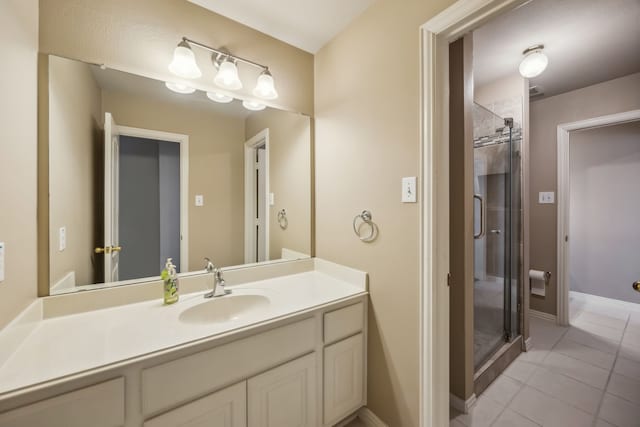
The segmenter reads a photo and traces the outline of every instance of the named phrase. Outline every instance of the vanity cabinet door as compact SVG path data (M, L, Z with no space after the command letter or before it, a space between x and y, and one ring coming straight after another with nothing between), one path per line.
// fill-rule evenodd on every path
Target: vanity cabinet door
M248 427L314 427L318 426L316 408L317 401L316 390L316 354L312 353L264 373L248 380Z
M347 416L363 406L364 386L364 360L363 335L361 333L352 337L329 346L324 349L324 420L325 424L332 424Z
M246 381L237 384L192 402L145 422L143 427L246 427Z

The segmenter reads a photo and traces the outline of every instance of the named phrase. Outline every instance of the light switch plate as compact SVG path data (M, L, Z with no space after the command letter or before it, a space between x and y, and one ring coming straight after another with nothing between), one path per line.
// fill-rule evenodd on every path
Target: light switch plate
M195 198L195 205L196 207L200 207L204 206L204 196L202 195L196 195Z
M555 202L555 193L553 192L539 192L539 204L554 204Z
M417 199L416 194L416 177L403 177L402 180L402 203L416 203Z
M59 228L59 251L63 252L66 248L66 226L65 228L64 226Z
M5 244L4 242L0 242L0 282L3 282L5 279Z
M274 206L275 202L275 197L273 192L269 193L269 204L270 206Z

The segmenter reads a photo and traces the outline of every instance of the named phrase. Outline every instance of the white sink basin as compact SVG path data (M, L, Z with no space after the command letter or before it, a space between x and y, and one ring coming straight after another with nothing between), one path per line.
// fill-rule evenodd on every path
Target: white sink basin
M179 320L186 323L191 323L202 324L218 322L225 322L239 319L254 314L263 310L269 306L270 302L269 298L263 295L243 294L236 295L232 294L212 299L192 307L182 312L179 317Z

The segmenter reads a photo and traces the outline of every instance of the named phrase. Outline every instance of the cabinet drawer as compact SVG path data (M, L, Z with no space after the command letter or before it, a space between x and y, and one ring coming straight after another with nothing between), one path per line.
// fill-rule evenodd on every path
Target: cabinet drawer
M313 317L305 320L277 328L169 362L142 370L142 400L143 414L147 416L177 404L183 403L225 386L242 380L314 350L317 333Z
M193 427L246 427L246 382L244 381L233 386L224 389L145 422L143 427L180 427L184 426Z
M362 330L364 326L364 304L361 302L329 312L324 315L324 343L327 344L331 343L354 334Z
M64 394L7 412L0 415L0 427L32 427L36 426L59 427L106 427L123 426L125 421L124 378L120 377L106 382Z

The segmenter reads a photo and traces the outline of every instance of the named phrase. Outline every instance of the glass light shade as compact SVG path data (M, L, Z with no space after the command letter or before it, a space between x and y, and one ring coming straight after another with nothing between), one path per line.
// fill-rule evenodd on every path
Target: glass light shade
M278 95L274 85L274 80L272 76L268 70L265 70L258 78L256 87L254 88L253 93L255 96L263 99L270 100L276 99Z
M537 76L541 74L546 68L548 64L548 59L546 55L540 50L535 50L525 55L519 66L519 71L522 76L526 78L532 78Z
M186 42L183 42L178 45L174 51L173 61L168 66L169 71L178 76L184 78L194 79L202 76L202 73L196 62L194 53Z
M207 97L211 100L215 102L222 103L230 103L234 98L230 96L221 93L215 92L207 92Z
M265 109L266 107L265 105L256 101L246 100L242 102L242 104L244 108L245 108L252 111L260 111Z
M221 63L218 71L216 76L214 80L215 84L223 88L230 90L237 90L242 89L243 85L239 78L237 66L232 61L226 60Z
M191 94L195 92L195 89L183 83L165 82L165 86L172 91L177 93L184 94Z

